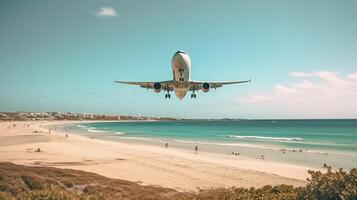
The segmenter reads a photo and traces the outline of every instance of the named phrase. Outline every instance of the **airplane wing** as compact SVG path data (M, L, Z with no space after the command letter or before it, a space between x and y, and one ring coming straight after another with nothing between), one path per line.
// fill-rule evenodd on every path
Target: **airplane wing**
M151 82L141 82L123 81L114 81L115 83L126 84L133 85L137 85L143 88L150 89L154 89L155 84L160 84L161 88L164 90L174 91L173 90L173 81L171 80L167 81Z
M192 90L208 89L213 88L215 89L223 86L224 85L235 84L251 82L251 79L247 80L239 81L190 81L189 84L189 89Z

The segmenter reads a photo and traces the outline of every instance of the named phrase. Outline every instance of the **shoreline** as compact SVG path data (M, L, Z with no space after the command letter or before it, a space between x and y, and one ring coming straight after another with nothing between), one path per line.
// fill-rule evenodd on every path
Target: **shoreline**
M131 181L146 185L158 185L179 190L193 190L216 186L260 187L266 185L289 184L302 187L306 182L308 168L296 165L286 164L260 160L255 160L243 157L235 157L202 152L197 153L181 151L171 148L155 147L147 145L129 144L88 138L88 137L55 130L49 133L47 126L70 124L82 124L87 122L81 121L69 121L43 122L36 121L32 122L0 122L0 139L4 142L0 143L0 160L20 164L39 166L49 166L82 170L97 173L112 178L117 178ZM39 133L33 133L34 129L42 131ZM36 148L41 148L41 152L35 152ZM7 127L15 123L17 127ZM30 123L30 127L25 126Z
M192 152L197 145L199 152L200 152L243 157L250 159L259 160L263 159L269 161L316 169L323 170L323 166L326 165L330 166L335 169L343 168L348 169L355 167L356 162L352 161L357 159L357 157L354 152L348 151L333 150L313 149L306 149L280 146L276 146L276 144L251 143L243 143L231 141L228 142L223 140L202 140L181 138L153 137L149 135L145 136L137 136L126 133L105 128L100 128L105 126L88 125L84 124L64 126L69 130L77 134L92 138L108 141L112 141L135 145L145 145L157 147L163 147L166 143L172 150L172 148L179 151ZM98 122L92 122L95 124Z

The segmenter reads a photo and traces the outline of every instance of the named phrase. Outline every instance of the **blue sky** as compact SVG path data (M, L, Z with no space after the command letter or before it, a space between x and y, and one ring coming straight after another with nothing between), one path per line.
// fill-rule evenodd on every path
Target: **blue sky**
M107 0L59 1L14 1L0 1L0 111L22 110L27 111L63 111L134 115L168 116L200 118L357 118L357 36L357 1L193 1L189 0L175 1L158 0L150 1ZM197 99L185 98L182 102L175 98L165 99L163 93L158 94L138 87L114 84L112 80L155 81L171 79L172 73L170 64L173 53L180 49L187 51L192 59L192 80L238 80L252 78L252 84L227 86L208 93L199 93Z

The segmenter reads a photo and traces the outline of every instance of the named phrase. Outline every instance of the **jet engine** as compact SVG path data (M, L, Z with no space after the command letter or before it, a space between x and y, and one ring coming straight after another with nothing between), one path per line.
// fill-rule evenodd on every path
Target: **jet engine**
M154 87L154 91L157 93L159 93L161 91L162 87L160 83L155 83L153 87Z
M203 93L204 92L208 92L210 87L210 84L208 83L203 83L202 88Z

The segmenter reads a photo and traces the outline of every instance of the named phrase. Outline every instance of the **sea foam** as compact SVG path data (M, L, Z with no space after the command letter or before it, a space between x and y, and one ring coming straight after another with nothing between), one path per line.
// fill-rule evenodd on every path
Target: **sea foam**
M89 127L82 125L77 125L78 128L87 129Z
M285 137L275 137L259 136L250 136L234 135L228 135L229 137L241 139L252 139L263 140L267 140L284 141L301 141L304 139L296 137L295 138Z
M106 132L104 131L94 129L96 128L91 127L87 129L88 132L99 133Z

